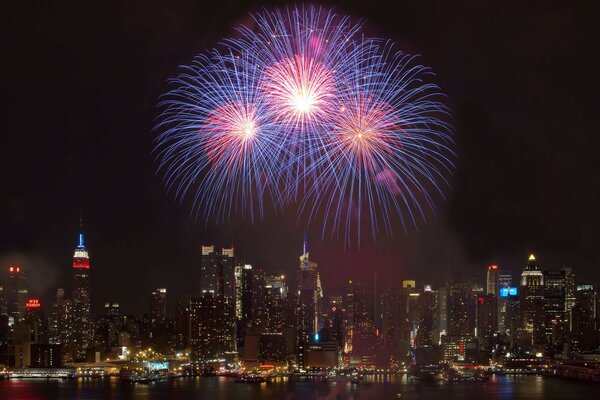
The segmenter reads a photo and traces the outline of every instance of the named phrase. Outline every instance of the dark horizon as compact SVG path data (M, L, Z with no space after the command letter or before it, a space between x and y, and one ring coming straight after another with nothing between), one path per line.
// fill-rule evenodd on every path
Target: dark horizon
M59 287L70 288L72 252L77 242L80 209L84 211L84 229L91 258L93 306L96 314L105 301L118 301L128 313L146 313L150 291L160 286L169 289L169 304L197 290L200 259L200 244L234 245L237 255L257 267L294 277L305 231L293 214L267 217L254 225L237 218L220 226L191 221L187 205L179 206L164 186L152 153L157 100L181 65L189 64L194 56L218 45L220 39L233 34L233 27L247 21L248 12L279 6L279 2L239 2L207 5L196 2L165 3L154 1L138 6L131 4L83 4L72 2L1 5L4 61L2 65L0 168L0 268L13 261L22 264L30 281L30 296L40 297L46 310ZM322 238L319 225L307 230L312 258L319 264L326 295L349 278L370 283L375 268L380 283L415 279L419 283L443 284L447 271L481 277L491 262L516 273L526 265L528 254L535 253L542 268L573 267L578 283L600 283L594 273L600 257L594 250L600 229L600 165L595 159L600 143L596 113L598 79L591 11L558 2L483 4L468 2L453 5L442 1L389 5L364 1L351 1L336 5L338 11L366 21L367 31L396 42L398 50L421 55L420 62L432 68L452 110L459 158L447 201L438 198L437 213L406 233L396 220L393 236L363 237L360 247L346 247L341 239Z

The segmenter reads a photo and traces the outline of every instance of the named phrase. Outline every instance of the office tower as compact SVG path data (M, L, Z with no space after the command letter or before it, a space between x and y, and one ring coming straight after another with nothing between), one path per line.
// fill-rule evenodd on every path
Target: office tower
M338 348L342 351L344 344L344 331L343 308L343 295L330 295L328 300L328 304L326 316L326 320L331 332L331 340L338 342Z
M449 282L447 285L446 300L447 320L447 334L442 337L442 342L443 360L447 362L457 359L466 360L471 360L476 358L478 352L476 339L474 337L474 329L472 320L474 311L474 305L472 300L473 292L472 288L466 283L462 282Z
M164 324L166 317L166 300L167 290L164 288L158 288L151 292L150 305L150 319L152 324L157 324L159 325Z
M499 278L499 270L496 264L488 266L487 277L486 294L492 294L497 297L498 296Z
M285 282L284 275L279 274L275 275L265 275L265 293L264 316L264 328L265 332L277 332L282 333L285 326L285 314L287 298L287 285Z
M229 306L224 297L211 291L204 291L201 296L190 298L189 310L190 344L192 352L192 361L202 364L210 363L223 358L226 354L236 350L235 335L235 326L233 331L228 321L235 316L228 313L234 313L234 308Z
M543 290L544 300L545 327L546 339L550 353L561 352L566 341L568 332L568 319L566 309L566 274L564 269L559 270L550 270L544 271L544 286Z
M10 323L15 324L23 320L25 316L25 304L28 296L27 281L23 268L19 266L9 266L7 270L7 278L4 290L5 291L6 307Z
M265 305L266 300L265 277L264 271L260 268L254 268L252 276L252 316L251 325L254 327L264 328L266 315Z
M31 332L30 341L34 343L45 343L47 340L47 331L45 328L45 319L43 316L40 300L35 298L31 298L27 300L25 307L25 317L24 322L28 324Z
M447 293L447 336L463 336L470 335L473 333L469 328L469 309L470 291L468 286L464 283L452 283L448 286Z
M200 287L201 291L213 291L216 295L220 295L231 299L235 299L235 273L234 248L222 248L221 251L215 251L214 245L202 245L201 264L200 278L201 282Z
M569 317L571 308L572 308L576 301L576 291L575 276L570 267L563 267L562 269L565 275L565 312L567 313L567 317Z
M596 351L599 343L598 331L595 326L597 314L596 310L597 300L597 294L592 285L578 285L576 289L576 301L571 310L571 338L572 350L579 353L592 352Z
M349 279L343 298L342 308L343 316L343 325L344 347L344 354L352 354L352 340L354 333L354 298L353 281Z
M497 330L502 333L502 332L506 333L507 329L509 329L506 324L505 320L507 305L507 301L508 291L512 285L512 274L507 271L501 271L498 275L498 291L497 295L498 309L498 326ZM503 296L504 292L506 294Z
M223 308L223 312L221 316L225 325L225 330L224 337L234 340L226 345L227 351L234 351L237 346L236 339L237 335L236 330L236 272L233 248L223 248L219 251L215 251L215 247L203 245L201 257L200 286L202 293L212 293L215 298L221 298L217 301Z
M189 304L178 302L175 309L174 328L175 333L174 344L177 350L185 349L188 345L189 341L189 317L190 313Z
M447 308L447 287L441 287L438 291L438 313L437 320L439 335L441 341L441 337L447 334L448 325L447 324L447 315L448 317Z
M63 362L71 362L75 360L76 349L73 345L73 338L74 334L73 323L73 309L72 302L64 296L64 289L60 288L57 291L56 301L53 306L50 318L49 329L49 340L50 344L62 344Z
M539 269L535 256L532 254L529 258L528 263L521 275L521 290L520 295L521 317L524 331L531 337L529 350L533 350L536 352L542 352L545 347L545 342L544 299L543 295L544 279L543 272Z
M297 272L297 285L295 310L296 334L296 355L300 366L304 366L304 352L307 345L319 331L320 327L321 304L323 295L317 264L309 259L309 253L306 247L306 238L304 241L303 253L299 258L299 268Z
M6 302L5 291L4 286L3 286L0 281L0 315L7 315L8 311L7 310L7 306Z
M497 321L497 310L496 295L489 293L485 295L481 294L477 297L476 308L477 306L476 319L476 335L479 339L480 343L480 348L487 356L491 352L493 341L493 336L496 331Z
M416 336L416 347L430 347L434 345L434 336L436 328L436 321L438 301L437 292L432 290L431 285L425 285L425 286L419 297L419 311L418 330Z

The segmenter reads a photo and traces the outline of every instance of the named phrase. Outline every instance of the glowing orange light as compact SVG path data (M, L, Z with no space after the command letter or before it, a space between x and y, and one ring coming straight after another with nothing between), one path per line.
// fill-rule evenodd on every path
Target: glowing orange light
M488 268L488 270L497 270L498 266L497 268L497 265L490 265Z

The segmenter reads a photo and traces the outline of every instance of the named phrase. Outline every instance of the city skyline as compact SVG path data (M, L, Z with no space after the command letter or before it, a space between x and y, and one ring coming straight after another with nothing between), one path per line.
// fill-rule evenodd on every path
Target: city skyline
M432 67L453 111L459 160L447 202L437 203L438 215L428 215L428 222L405 233L396 225L393 237L364 238L360 247L344 247L342 238L321 237L320 228L297 225L295 215L267 215L263 223L233 222L219 226L190 220L189 209L176 204L155 172L152 131L157 97L167 89L166 78L176 75L177 65L189 63L196 54L217 45L217 41L250 12L278 2L250 3L225 10L213 5L182 4L167 6L157 2L152 7L131 9L129 5L104 5L94 10L69 2L30 9L23 5L7 6L7 15L16 15L1 26L5 37L20 37L6 44L7 62L1 66L4 77L11 77L4 86L1 149L8 149L0 159L2 191L0 195L0 265L22 264L33 273L30 284L45 298L52 298L52 288L69 278L70 251L77 228L77 211L84 209L96 274L92 290L104 299L115 293L130 293L134 311L144 307L143 296L170 270L172 286L188 292L194 288L184 277L194 273L199 265L198 246L202 243L234 244L238 252L255 264L292 274L299 242L307 231L314 257L319 260L323 282L334 283L339 269L365 281L373 263L383 281L398 275L425 281L450 265L450 269L475 274L481 265L496 264L517 267L525 255L535 252L544 265L576 267L582 280L593 280L600 256L594 249L597 230L598 169L594 157L597 141L590 113L595 74L586 49L593 34L573 22L588 14L562 3L522 10L520 5L466 4L404 4L400 13L389 13L389 5L357 2L337 6L341 13L366 20L366 30L394 40L401 49L422 55L423 63ZM126 284L143 269L137 286L129 291ZM44 60L44 73L38 73L38 57Z

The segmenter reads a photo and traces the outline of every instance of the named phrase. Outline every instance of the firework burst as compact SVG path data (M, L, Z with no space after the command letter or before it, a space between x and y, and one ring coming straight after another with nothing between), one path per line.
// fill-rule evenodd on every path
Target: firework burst
M355 233L360 242L361 226L365 220L374 237L382 228L391 233L394 220L416 225L434 205L434 196L443 194L454 168L452 129L445 121L449 115L438 87L429 82L432 73L409 56L394 51L391 45L361 35L361 25L330 10L313 7L297 7L254 15L252 27L239 26L237 37L223 40L227 52L223 55L216 50L205 56L200 56L172 83L177 86L166 95L159 120L157 153L168 187L175 191L179 200L192 196L197 217L222 221L238 211L252 219L263 216L265 202L279 210L297 201L300 221L322 224L323 235L342 233L348 243Z
M274 186L281 167L285 162L286 150L278 138L278 128L257 88L257 69L238 56L230 54L223 56L214 52L208 56L200 56L176 78L171 82L178 87L169 92L161 104L163 108L158 127L162 132L158 139L157 151L161 162L159 168L165 172L167 186L174 190L181 203L189 193L193 193L193 209L196 216L207 220L214 215L219 222L227 219L237 212L249 216L252 221L263 216L265 199L277 208L281 207L281 194Z

